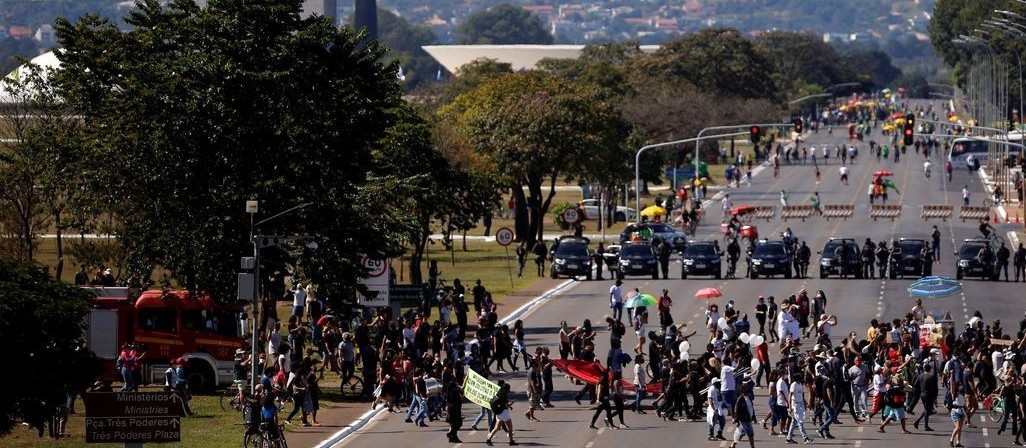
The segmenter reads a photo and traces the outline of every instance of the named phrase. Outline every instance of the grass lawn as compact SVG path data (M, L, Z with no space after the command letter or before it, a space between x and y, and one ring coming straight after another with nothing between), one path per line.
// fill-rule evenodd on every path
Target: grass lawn
M181 418L181 443L160 444L164 447L239 447L242 443L242 426L236 424L241 422L241 414L231 411L222 411L217 396L194 396L191 406L195 416ZM67 437L57 440L46 438L38 438L36 431L20 425L15 428L12 433L0 439L0 445L6 448L53 447L98 447L124 447L124 444L86 444L84 430L85 418L85 409L80 399L76 404L77 414L70 417L67 427ZM162 389L155 387L141 388L145 390L157 391Z

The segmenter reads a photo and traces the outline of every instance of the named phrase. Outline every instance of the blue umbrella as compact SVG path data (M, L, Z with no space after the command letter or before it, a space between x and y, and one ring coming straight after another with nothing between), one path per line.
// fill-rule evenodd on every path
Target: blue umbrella
M941 298L956 294L962 291L962 285L957 280L945 277L933 276L923 278L911 284L908 288L908 292L911 297L918 298Z

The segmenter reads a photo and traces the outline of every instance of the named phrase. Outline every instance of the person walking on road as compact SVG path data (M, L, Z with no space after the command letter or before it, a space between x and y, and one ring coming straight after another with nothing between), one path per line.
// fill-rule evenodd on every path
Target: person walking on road
M621 287L623 283L619 278L610 289L610 307L612 311L612 318L618 321L622 320L623 307L624 305Z
M767 312L768 308L765 302L764 296L760 295L758 298L758 302L755 308L755 315L759 328L758 334L764 337L766 336L765 331L765 327L767 316Z
M713 377L707 392L707 416L706 420L708 431L708 441L726 440L722 433L725 425L724 408L724 403L719 388L721 379Z
M935 262L939 262L940 252L940 246L941 234L937 226L934 224L930 235L931 239L933 257Z
M783 207L787 207L788 205L788 196L784 190L782 190L781 189L779 198L780 202Z
M788 400L788 407L791 420L791 424L786 434L786 443L797 443L793 437L796 427L802 436L805 444L811 444L813 440L809 437L804 424L807 406L806 395L806 388L805 383L813 383L811 375L797 373L798 377L791 383L790 388L787 394Z
M497 423L493 429L489 432L486 441L486 445L493 446L492 439L499 430L505 430L508 436L509 445L514 446L519 445L513 438L514 431L512 422L511 411L513 402L509 400L510 385L502 380L498 380L499 389L495 397L492 398L489 404L493 413L496 415Z
M610 390L610 373L608 368L599 370L599 377L597 386L598 390L598 397L597 405L589 426L592 429L599 429L594 425L604 410L606 416L604 420L606 427L612 427L611 403Z
M962 190L963 207L964 206L968 206L970 202L970 198L971 194L969 190L967 185L965 185Z
M533 248L533 253L535 256L535 261L537 269L537 273L538 277L543 277L545 269L545 260L548 254L548 249L545 244L543 240L538 240L535 244Z
M743 436L748 438L750 448L755 448L753 423L756 419L756 414L754 404L749 396L750 391L747 383L743 383L739 390L740 394L733 410L733 423L737 426L734 433L733 440L729 448L736 448L738 443Z

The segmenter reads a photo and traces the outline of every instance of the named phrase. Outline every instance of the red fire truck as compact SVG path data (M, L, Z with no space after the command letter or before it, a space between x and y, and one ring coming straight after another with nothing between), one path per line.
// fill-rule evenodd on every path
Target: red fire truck
M139 293L130 288L108 288L90 288L97 293L86 321L86 337L88 345L103 362L105 378L121 381L114 364L124 344L134 344L138 353L145 353L138 367L143 383L162 383L164 373L172 360L180 358L185 360L190 383L194 390L207 390L232 384L236 350L246 346L242 336L244 321L240 308L218 306L208 295L191 293L183 290L149 290Z

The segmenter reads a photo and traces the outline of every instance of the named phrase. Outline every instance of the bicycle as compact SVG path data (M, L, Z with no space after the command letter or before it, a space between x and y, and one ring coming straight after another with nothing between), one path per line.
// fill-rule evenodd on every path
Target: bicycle
M988 197L983 199L983 206L988 207L1005 205L1009 204L1007 200L1003 198L998 198Z
M992 422L997 422L1003 417L1005 410L1005 400L999 393L992 393L983 400L983 407L988 410L988 414Z
M354 374L345 382L340 383L340 392L343 396L347 395L346 391L348 388L350 394L354 396L359 397L363 393L364 387L364 383L361 377Z
M238 411L243 411L245 407L246 403L245 381L239 380L234 380L234 389L230 388L227 389L222 392L219 397L219 405L223 411L233 410Z
M279 424L277 428L277 434L273 434L270 429L271 428L270 423L265 422L260 425L260 435L259 439L260 443L259 447L264 448L287 448L287 442L284 436L285 430L284 424Z
M981 235L980 238L989 241L990 246L993 248L998 248L1004 243L1004 239L1000 236L999 236L996 231L986 235Z

